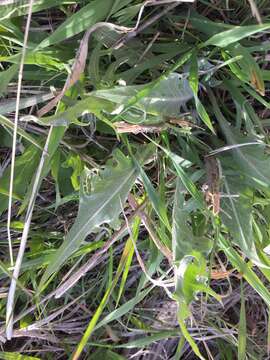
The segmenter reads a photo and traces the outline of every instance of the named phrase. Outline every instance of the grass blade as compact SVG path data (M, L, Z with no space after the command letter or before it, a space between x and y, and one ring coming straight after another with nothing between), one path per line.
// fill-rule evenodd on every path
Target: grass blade
M224 31L220 33L214 35L204 43L204 46L208 46L211 45L219 47L225 47L231 44L239 41L247 37L251 36L269 29L270 28L270 24L268 22L267 24L257 25L241 26L237 26L232 29Z
M246 358L246 344L247 336L246 319L245 300L242 280L241 283L241 302L240 315L240 319L238 329L238 360L245 360Z

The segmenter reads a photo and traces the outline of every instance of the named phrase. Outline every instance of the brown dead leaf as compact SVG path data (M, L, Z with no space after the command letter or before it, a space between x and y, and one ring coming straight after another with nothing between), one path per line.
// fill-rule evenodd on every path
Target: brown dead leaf
M205 163L207 179L206 183L204 184L205 194L205 199L206 201L211 207L214 215L218 215L220 211L220 193L219 189L220 185L220 175L218 163L215 157L213 156L206 156L205 159Z
M166 120L168 122L171 124L178 125L182 127L191 128L193 127L200 128L199 126L190 121L185 119L186 118L175 118L167 117Z
M154 125L148 125L132 124L123 121L119 122L113 123L118 133L130 133L135 134L153 132L160 132L167 129L167 125L166 124Z
M256 19L259 24L262 24L262 19L257 6L254 0L248 0L248 2L249 2L252 13L252 14Z
M264 83L262 79L258 77L257 72L254 70L252 70L251 73L250 78L251 76L251 83L254 88L263 96L265 95L265 88Z
M211 273L211 279L219 280L224 279L230 277L230 275L234 272L233 268L232 270L225 271L219 270L212 270Z

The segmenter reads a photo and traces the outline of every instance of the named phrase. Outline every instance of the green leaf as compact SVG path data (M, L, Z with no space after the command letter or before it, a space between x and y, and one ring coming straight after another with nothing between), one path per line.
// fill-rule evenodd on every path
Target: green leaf
M192 54L190 61L189 78L189 82L190 86L192 89L194 94L197 94L198 92L199 83L198 74L198 66L197 51L194 51Z
M185 324L185 320L190 314L188 306L195 297L197 292L205 292L210 294L217 298L219 297L210 289L206 286L207 276L206 261L202 253L206 255L209 253L212 247L212 242L207 238L202 236L198 237L194 236L190 224L190 215L188 211L188 207L184 200L184 196L181 191L181 182L178 178L174 200L172 238L172 246L174 266L175 288L175 292L174 296L179 305L178 314L178 321L183 335L190 345L197 356L201 359L203 358L195 342L192 338L187 329Z
M29 356L27 355L23 355L17 352L0 352L0 359L7 360L40 360L40 358L36 357Z
M141 220L139 217L135 217L133 223L131 230L132 232L131 237L132 235L133 239L129 238L127 242L126 245L129 241L130 242L128 250L128 253L126 261L125 266L119 287L119 289L116 303L116 307L117 307L121 297L125 290L125 286L126 282L129 272L134 253L135 249L134 250L133 242L137 243L136 242L139 235Z
M130 311L139 303L152 291L155 286L150 286L144 290L140 292L134 297L126 302L117 309L116 310L112 311L107 315L97 324L95 328L96 330L104 326L109 323L118 319L129 312Z
M14 0L11 4L7 4L5 5L0 3L0 13L1 15L0 20L4 18L10 18L25 15L28 13L29 5L29 0ZM33 4L33 6L32 13L37 12L51 7L55 7L61 4L66 3L71 3L74 1L60 0L35 0Z
M66 168L70 168L70 166L73 170L71 177L71 182L74 189L76 191L80 189L80 185L79 178L80 177L82 172L83 172L83 164L79 155L71 154L70 153L68 157L66 160L62 165L62 167Z
M24 130L22 128L18 127L17 129L17 133L25 139L37 147L38 149L43 150L43 149L37 141L29 134ZM14 129L14 122L2 115L0 115L0 124L8 128L13 131Z
M197 95L194 94L196 108L199 115L202 120L209 129L215 134L215 131L211 122L211 120L205 108L201 102Z
M158 87L161 81L165 80L180 67L188 61L193 51L189 51L186 53L170 67L165 71L165 73L155 80L145 86L140 90L125 103L121 111L117 115L116 114L112 120L113 122L119 119L123 113L127 112L129 110L134 106L142 99L149 95L156 87Z
M183 168L191 166L191 162L182 158L176 154L165 148L157 143L152 139L149 138L150 141L157 146L162 149L162 150L171 160L175 169L177 174L181 180L181 181L187 190L197 202L196 206L197 205L204 209L205 205L202 195L197 188L195 184L192 180L186 173Z
M135 181L138 175L137 169L130 158L126 157L119 151L115 151L113 160L117 163L114 167L110 161L103 171L98 175L92 175L91 172L86 170L81 185L81 191L79 209L75 222L67 235L65 240L53 257L48 267L42 277L39 287L41 289L42 287L52 274L58 271L64 262L81 246L87 235L97 229L101 224L106 223L115 225L121 212L129 192ZM146 150L142 158L149 155Z
M42 41L38 48L44 48L60 42L69 38L91 27L96 23L101 21L106 18L113 4L114 0L105 0L107 1L94 0L82 8L70 17L64 22L48 37Z
M30 65L34 65L42 67L46 69L47 71L52 70L60 72L66 70L66 65L65 63L68 59L64 52L54 50L52 51L42 51L44 52L39 51L35 52L36 51L28 51L24 60L24 64ZM20 53L10 56L0 56L0 61L10 62L16 64L20 64L21 54Z
M134 162L138 170L138 172L141 178L144 185L146 191L153 206L153 207L157 214L160 219L170 232L171 228L168 217L165 203L162 200L157 193L152 183L143 169L140 163L134 157Z
M246 97L244 96L240 90L232 81L224 80L224 85L227 91L229 91L231 94L234 102L238 105L241 110L241 115L243 119L245 122L247 129L253 126L253 124L258 126L261 127L261 121L250 103L246 101ZM216 107L214 104L214 109L217 117L220 116L219 112L216 112ZM220 118L223 119L223 117Z
M181 180L186 189L197 202L198 206L199 206L204 209L204 203L202 195L199 191L196 186L192 180L186 173L183 168L181 164L177 163L177 162L173 153L165 149L164 148L166 154L169 156L172 161L177 174Z
M230 46L224 51L224 55L228 52L231 56L235 57L239 55L242 57L236 63L230 63L229 66L233 73L241 80L248 83L256 90L262 95L264 96L265 92L265 87L263 78L261 70L257 62L246 48L237 43Z
M13 199L21 201L26 192L27 191L33 175L39 162L40 152L35 145L30 145L24 152L24 153L16 158L15 165L15 174L13 192ZM10 174L10 166L5 171L1 178L0 185L0 213L6 210L8 205L9 188Z
M109 101L99 98L89 95L91 96L84 98L86 99L76 101L74 105L70 107L66 110L62 112L52 116L44 117L40 119L32 116L25 116L24 119L25 121L29 120L33 120L38 123L42 125L47 125L47 126L51 125L56 126L66 126L73 123L78 123L77 119L84 114L88 113L89 114L93 114L99 118L104 119L102 115L103 112L109 112L113 111L113 104ZM79 125L89 125L86 123L79 123Z
M248 135L246 136L241 134L238 129L231 127L221 112L217 104L216 100L210 90L209 92L209 96L212 103L215 114L221 129L226 138L228 145L232 146L230 151L237 167L237 171L239 171L253 182L255 186L266 188L270 188L270 174L268 170L270 165L270 158L264 151L266 146L257 138L253 135ZM251 144L249 145L240 146L243 144ZM232 161L230 165L234 165Z
M122 356L117 353L110 350L107 350L105 354L104 353L104 357L102 356L104 359L109 360L126 360L126 358Z
M246 358L246 346L247 336L246 319L245 300L243 289L243 284L241 281L241 302L240 315L240 319L238 329L238 360L245 360Z
M198 64L197 51L193 51L190 61L189 78L189 83L191 88L193 92L196 108L199 115L202 120L210 130L214 133L215 133L214 129L208 114L200 100L198 96L199 82L198 68Z
M219 47L225 47L233 43L241 40L242 39L263 31L267 30L270 28L270 24L268 23L266 24L258 25L240 26L236 26L232 29L224 31L220 33L214 35L204 43L204 46L208 46L211 45Z
M4 95L6 93L8 85L9 85L10 81L14 78L18 71L19 65L17 64L12 64L7 70L3 71L1 71L0 76L0 97Z
M120 113L124 108L123 104L127 104L140 93L146 91L138 97L138 101L134 104L134 108L139 110L137 117L132 118L129 112L122 111L121 116L127 121L131 123L138 123L145 124L149 122L160 122L162 119L152 117L149 121L145 116L145 112L154 115L179 116L180 112L180 107L193 98L192 92L186 79L182 79L178 73L172 73L165 78L160 80L156 86L151 83L144 85L118 86L108 90L99 90L92 93L94 97L100 97L120 105L114 111L114 113Z
M212 240L204 236L195 236L190 225L191 220L190 215L188 210L188 204L185 202L183 193L181 191L181 183L180 179L177 179L177 182L174 200L173 215L172 240L172 244L173 256L174 262L179 263L185 256L190 255L195 251L203 252L205 255L209 254L212 247Z
M226 256L233 266L237 268L239 272L243 275L244 278L266 303L269 308L270 305L270 295L269 291L256 274L251 268L251 264L247 264L245 261L231 245L231 243L220 234L219 239L219 246L224 252Z
M62 126L60 127L55 127L52 129L49 141L47 155L45 159L41 174L39 179L39 183L38 187L40 187L42 180L46 177L50 170L52 165L51 161L59 145L59 144L63 137L65 133L66 129L66 127ZM19 214L21 214L26 208L30 199L35 180L35 176L33 176L30 185L21 205L19 210Z
M212 21L207 17L203 16L195 11L195 10L191 8L191 14L190 21L193 27L197 30L207 35L213 35L222 31L224 31L233 27L232 25L227 24L216 21Z
M184 337L191 347L193 351L198 358L202 360L206 360L205 359L201 354L199 349L196 343L192 337L189 333L181 313L182 309L180 308L178 312L178 320L180 327L182 333Z
M167 330L169 331L163 330L165 331L160 331L152 335L148 336L144 336L138 339L133 340L128 342L129 343L118 345L116 345L116 348L125 348L129 349L138 348L143 348L153 343L163 339L167 339L175 337L179 337L179 330Z
M225 179L225 193L227 194L228 198L223 199L222 204L223 211L221 216L224 224L228 229L232 237L232 241L239 246L246 256L260 264L257 252L254 239L252 228L252 195L249 199L247 187L240 182L239 184L239 179L228 178L229 183ZM237 193L237 198L233 198L231 197Z
M85 332L78 345L74 354L74 358L78 358L86 345L89 339L92 334L99 319L118 281L121 274L124 269L128 259L129 252L134 249L133 242L132 238L129 238L126 243L121 258L119 262L118 267L113 279L109 284L104 295L93 316L89 323Z
M189 344L194 352L200 359L204 359L200 352L198 347L191 335L190 335L186 326L185 321L190 315L189 305L191 301L195 298L196 293L201 292L205 292L210 294L218 300L220 300L218 296L208 287L205 284L207 280L206 263L205 259L197 252L193 251L192 256L185 256L180 262L180 264L175 266L175 282L176 284L174 297L178 304L178 309L177 316L181 331L186 340Z
M19 104L19 110L31 107L42 102L44 102L53 98L54 96L51 92L47 94L38 95L34 96L25 98L21 98ZM4 100L0 101L0 114L7 114L16 110L16 99L12 99L10 100ZM1 79L1 74L0 76L0 81Z

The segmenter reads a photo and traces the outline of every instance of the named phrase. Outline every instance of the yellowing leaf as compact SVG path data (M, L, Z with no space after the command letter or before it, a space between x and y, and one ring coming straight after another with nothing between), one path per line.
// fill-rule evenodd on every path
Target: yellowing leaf
M259 76L257 71L254 69L252 69L251 72L251 83L254 88L263 96L265 95L265 89L264 82L262 76Z

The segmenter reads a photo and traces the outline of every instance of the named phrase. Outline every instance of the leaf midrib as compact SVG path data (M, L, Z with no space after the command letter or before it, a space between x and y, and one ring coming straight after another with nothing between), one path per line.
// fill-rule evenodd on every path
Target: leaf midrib
M65 249L64 248L65 252L75 243L80 236L88 226L88 224L92 221L94 217L102 211L119 191L119 187L118 187L107 199L99 209L95 212L92 215L88 220L82 227L78 232L74 238L70 241ZM131 172L129 176L126 177L125 181L121 183L121 188L125 187L124 186L136 171L137 170L133 167ZM41 282L41 284L44 284L52 273L52 271L49 271L49 266L44 274L44 278ZM64 242L57 251L55 255L55 256L58 255L58 252L67 240L68 238L68 234ZM64 256L64 260L63 259L62 261L63 257L61 259L60 265L72 254L68 254L67 258ZM54 267L53 272L57 269ZM69 235L71 231L72 230L70 230Z

